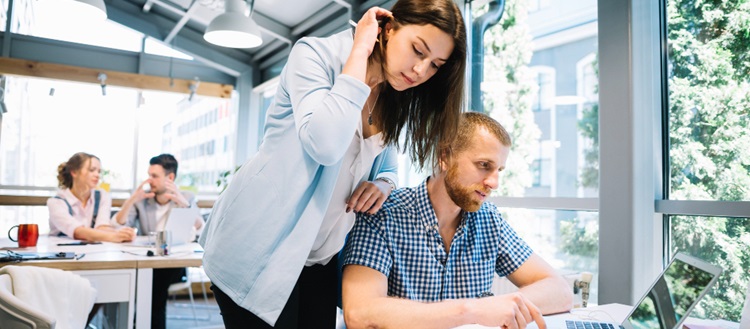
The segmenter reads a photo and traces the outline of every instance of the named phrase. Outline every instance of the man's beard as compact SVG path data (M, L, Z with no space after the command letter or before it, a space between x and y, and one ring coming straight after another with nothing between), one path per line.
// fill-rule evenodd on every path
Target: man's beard
M458 166L453 165L447 172L445 180L445 184L447 192L452 201L463 210L469 212L474 212L480 209L480 208L484 200L479 200L475 197L476 191L480 191L486 195L490 194L490 190L479 184L467 186L462 186L459 182Z

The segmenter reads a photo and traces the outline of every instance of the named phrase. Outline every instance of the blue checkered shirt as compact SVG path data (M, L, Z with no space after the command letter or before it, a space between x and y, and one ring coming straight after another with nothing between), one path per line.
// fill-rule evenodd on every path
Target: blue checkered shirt
M423 302L432 302L451 299L480 297L491 291L493 271L502 277L512 273L524 263L533 252L500 215L495 205L485 202L477 212L463 212L461 222L455 234L448 254L445 250L443 240L439 233L437 218L428 197L426 181L417 187L395 190L376 215L360 214L348 238L344 251L344 265L355 264L372 268L384 274L388 280L388 295Z

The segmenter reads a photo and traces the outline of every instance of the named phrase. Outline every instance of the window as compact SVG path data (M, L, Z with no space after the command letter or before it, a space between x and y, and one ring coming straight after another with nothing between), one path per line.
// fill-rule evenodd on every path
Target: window
M532 248L558 269L567 272L587 271L598 274L598 180L587 179L586 175L598 177L598 145L594 142L598 137L598 129L584 130L584 119L598 122L597 112L587 114L598 102L598 81L595 57L597 49L597 1L580 0L563 2L533 1L517 1L506 4L501 21L488 29L484 37L485 56L482 86L485 111L506 127L514 141L505 171L501 175L500 191L491 200L507 213L506 218ZM488 5L473 9L472 16L478 17L487 11ZM595 275L591 303L597 303L598 290ZM572 206L570 198L580 199L578 204ZM533 205L529 206L529 197L535 200Z
M216 152L216 139L226 137L230 141L236 140L236 114L231 100L195 95L192 101L188 100L188 95L153 91L143 91L107 85L107 95L102 95L100 85L23 77L6 77L5 100L9 112L3 114L0 141L0 189L6 194L51 196L57 188L57 167L74 153L82 151L96 155L101 159L103 171L101 181L107 183L115 198L127 198L131 189L147 178L148 161L151 157L163 153L173 153L179 162L177 186L200 194L199 199L214 198L220 189L216 184L218 172L231 169L234 163L234 148L224 152ZM46 207L0 207L0 230L31 220L41 225L42 233L46 232ZM201 117L214 119L206 121L199 130L190 131L178 136L180 129L173 129ZM220 120L215 117L215 112L225 113Z
M739 321L741 306L750 277L746 270L750 260L750 220L741 214L750 200L750 159L746 150L750 142L750 69L747 56L750 51L747 21L750 10L743 1L732 0L696 5L693 1L679 0L667 0L666 5L667 69L665 78L667 83L667 106L663 110L668 122L664 134L668 139L664 178L667 189L664 200L657 203L657 209L666 214L665 223L670 237L666 242L670 253L682 251L720 266L724 269L717 285L693 315Z
M101 21L93 21L77 19L71 19L69 13L61 13L59 7L48 1L22 0L14 2L14 23L11 27L11 32L31 36L83 44L136 52L140 52L143 35L133 30L109 20Z
M747 252L750 248L750 233L747 228L750 227L750 218L736 218L693 216L668 216L671 223L671 253L682 251L715 264L724 270L715 286L696 308L690 316L709 319L723 319L739 322L746 290L749 282L747 270Z
M534 112L545 111L552 111L555 98L555 71L553 67L539 66L531 67L532 72L536 75L535 82L537 91L532 103L532 109Z

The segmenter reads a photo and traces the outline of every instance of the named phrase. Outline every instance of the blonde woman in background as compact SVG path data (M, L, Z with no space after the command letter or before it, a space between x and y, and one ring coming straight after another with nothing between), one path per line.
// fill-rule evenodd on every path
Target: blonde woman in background
M135 232L131 227L113 228L111 221L111 197L106 191L95 188L98 186L101 172L101 163L98 157L82 152L74 154L68 161L58 165L58 185L60 189L56 196L47 200L47 205L49 213L50 236L66 236L73 239L91 241L125 242L134 240Z

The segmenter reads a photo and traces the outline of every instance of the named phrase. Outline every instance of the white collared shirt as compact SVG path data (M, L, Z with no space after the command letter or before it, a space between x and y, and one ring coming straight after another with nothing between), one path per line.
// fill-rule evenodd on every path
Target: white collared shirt
M49 212L49 216L50 235L55 236L61 233L73 239L75 229L82 226L91 227L94 209L94 200L95 194L93 190L85 205L68 189L66 188L58 191L57 195L67 201L71 208L73 214L71 215L67 204L63 200L55 198L50 198L46 201ZM107 191L100 190L100 202L95 227L103 225L111 225L110 219L111 215L111 197Z
M357 187L369 177L372 163L377 155L383 151L384 147L382 143L382 133L375 134L366 139L362 139L362 128L360 124L343 158L337 181L333 191L332 197L305 265L310 266L316 264L325 265L342 249L346 236L354 225L355 215L354 211L346 212L346 202Z

